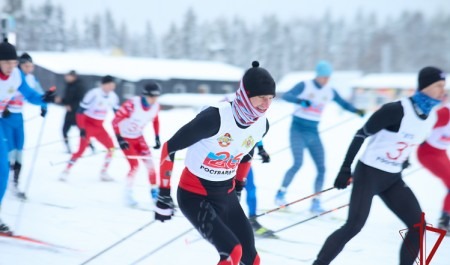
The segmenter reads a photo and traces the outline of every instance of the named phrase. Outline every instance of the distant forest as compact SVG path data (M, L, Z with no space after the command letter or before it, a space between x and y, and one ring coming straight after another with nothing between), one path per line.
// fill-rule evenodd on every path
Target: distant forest
M331 11L320 18L312 19L300 18L283 23L275 16L262 16L259 23L249 25L240 17L223 17L210 21L200 22L194 10L190 9L186 11L182 24L172 24L169 30L160 37L155 36L150 19L145 25L135 25L133 29L139 28L142 32L132 32L125 23L117 21L109 10L84 18L83 22L66 21L63 8L48 1L42 5L24 9L23 0L6 0L0 10L14 16L16 20L17 48L24 51L63 51L85 49L95 49L133 56L157 58L208 60L220 61L245 68L249 67L251 61L257 59L278 78L287 72L301 70L311 70L318 59L326 59L333 63L335 69L344 70L360 70L366 72L414 72L426 65L436 65L447 70L450 65L450 14L447 10L438 12L431 16L426 16L420 12L405 12L397 16L381 20L374 14L357 12L352 19L335 17Z

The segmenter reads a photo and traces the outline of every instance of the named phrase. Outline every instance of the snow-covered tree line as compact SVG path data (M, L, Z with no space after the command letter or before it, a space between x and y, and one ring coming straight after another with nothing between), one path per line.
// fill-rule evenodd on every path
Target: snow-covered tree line
M82 49L99 49L134 56L182 59L217 60L243 67L248 67L250 61L257 59L278 77L287 72L295 70L311 70L318 59L326 59L332 62L336 69L349 70L360 70L368 72L415 71L428 64L444 67L450 65L450 13L446 11L438 11L432 16L426 16L420 12L405 12L397 16L381 20L375 15L357 11L353 18L336 18L330 11L320 18L300 18L288 21L281 20L275 16L266 16L256 23L250 24L240 17L226 17L218 18L213 21L200 21L194 10L188 9L180 24L172 24L165 34L156 37L150 20L144 25L132 27L142 31L132 33L124 22L118 22L109 9L80 21L66 21L63 7L54 4L49 0L40 6L23 7L23 0L6 0L2 11L15 15L17 26L17 45L20 50L64 51Z

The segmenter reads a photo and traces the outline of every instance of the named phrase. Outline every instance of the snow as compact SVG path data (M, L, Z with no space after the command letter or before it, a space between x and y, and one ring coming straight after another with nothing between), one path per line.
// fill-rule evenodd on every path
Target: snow
M353 87L358 87L370 89L390 88L403 89L415 89L417 86L417 73L391 73L387 74L369 74L351 83ZM450 84L448 81L445 88L450 89Z
M87 51L81 52L29 52L33 59L34 63L40 66L56 73L64 74L72 70L76 70L79 74L97 75L102 76L107 74L130 81L138 81L144 79L155 79L159 80L178 79L233 81L237 82L241 79L244 69L220 62L206 61L179 60L144 58L121 56L113 56L95 52Z
M65 153L60 134L64 113L63 107L50 105L42 141L37 142L43 120L38 116L39 108L26 104L25 114L26 138L24 157L24 167L21 179L23 189L29 180L28 201L23 204L7 193L2 206L2 219L14 229L17 233L71 248L77 251L45 247L12 239L0 238L0 265L41 265L79 264L153 220L153 215L150 211L127 208L123 203L123 191L128 165L121 152L117 150L108 173L117 180L110 183L99 182L99 174L104 154L103 148L95 141L99 154L92 156L89 149L74 167L66 184L57 180L69 155ZM345 248L332 264L337 265L362 264L366 265L397 264L401 238L398 231L405 227L384 205L379 198L375 198L369 218L365 227ZM348 209L344 208L331 214L298 225L279 233L282 238L299 241L295 243L267 239L255 239L263 264L311 264L327 236L343 224ZM285 172L292 164L292 156L288 148L290 119L293 108L291 104L275 100L268 114L272 126L264 141L266 150L272 155L272 161L267 165L255 160L254 167L258 198L258 209L262 212L274 208L273 199ZM173 219L164 223L156 222L116 246L88 264L130 264L159 246L191 228L190 224L178 210ZM343 111L333 104L326 109L320 126L322 139L325 146L327 167L325 188L331 187L347 148L355 132L366 120ZM200 237L194 229L138 264L150 265L217 264L218 256L214 248L203 240L195 241ZM415 193L430 223L435 224L439 216L443 197L446 191L441 181L422 170L414 155L411 160L412 168L405 171L405 180ZM258 219L263 225L275 230L310 217L307 211L311 201L307 200L293 205L288 211L272 213ZM177 129L194 117L198 110L196 103L194 108L178 108L160 111L161 141L167 141ZM310 157L306 154L303 167L294 180L287 194L287 199L291 201L310 195L313 191L313 183L316 172ZM140 167L136 180L134 191L142 209L150 209L149 187L144 169ZM348 189L343 191L332 190L323 194L324 207L330 209L346 204L350 193ZM448 265L450 257L450 237L446 237L430 265ZM184 151L177 153L173 177L173 188L177 184L183 165ZM34 170L30 169L34 151L33 146L40 145ZM72 148L76 148L78 139L76 128L70 132ZM150 145L154 144L153 131L149 126L146 130L146 136ZM179 99L172 95L171 101L195 101L182 95ZM430 232L427 236L429 250L434 237ZM161 150L152 150L157 161ZM104 122L107 129L112 132L110 122ZM242 206L247 209L243 199ZM108 121L113 117L110 113Z

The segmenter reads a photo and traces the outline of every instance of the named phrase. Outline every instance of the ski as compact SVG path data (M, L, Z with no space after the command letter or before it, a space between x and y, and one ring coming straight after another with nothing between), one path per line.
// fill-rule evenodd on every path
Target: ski
M24 241L30 243L38 244L39 245L49 247L74 251L79 251L68 247L67 247L51 243L33 238L21 235L16 235L11 232L6 233L4 232L0 232L0 237L10 238L12 239Z

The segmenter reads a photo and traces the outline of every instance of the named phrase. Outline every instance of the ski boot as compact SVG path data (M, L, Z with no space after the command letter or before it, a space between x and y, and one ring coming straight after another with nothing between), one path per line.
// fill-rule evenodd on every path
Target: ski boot
M250 224L254 230L255 236L266 238L278 238L273 231L264 227L258 222L257 222L255 218L251 217L249 219Z
M311 208L310 206L310 211L311 213L320 214L326 211L321 207L321 205L320 200L316 198L315 197L312 201Z
M114 179L106 172L102 172L100 176L101 181L108 182L114 181Z
M450 236L450 214L444 212L439 220L438 227L439 229L443 229L443 230L447 231L446 236Z
M1 218L0 220L0 233L8 235L12 235L13 234L9 227L1 221Z
M58 179L60 180L58 181L66 182L69 175L69 170L67 169L65 169L60 175Z
M15 196L19 199L22 200L26 200L27 198L26 194L19 189L18 184L19 183L15 182L14 181L13 186L11 190L14 196Z
M278 206L286 205L287 203L286 199L285 198L286 191L281 189L277 192L275 199L275 204Z

